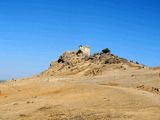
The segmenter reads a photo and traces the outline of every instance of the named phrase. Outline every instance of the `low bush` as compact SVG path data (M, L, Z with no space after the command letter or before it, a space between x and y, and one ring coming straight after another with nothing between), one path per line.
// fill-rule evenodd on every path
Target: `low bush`
M77 54L81 54L82 52L83 51L79 50L78 49Z
M102 53L110 53L111 52L109 48L106 48L102 50Z

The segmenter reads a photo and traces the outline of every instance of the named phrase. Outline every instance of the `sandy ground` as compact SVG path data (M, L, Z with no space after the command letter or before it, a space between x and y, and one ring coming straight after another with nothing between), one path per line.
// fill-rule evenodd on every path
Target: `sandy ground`
M20 80L7 82L7 83L0 84L0 120L160 120L160 75L159 77L160 70L142 69L134 69L120 70L116 70L104 71L102 75L93 77L93 76L88 77L70 76L53 77L37 78L31 78Z

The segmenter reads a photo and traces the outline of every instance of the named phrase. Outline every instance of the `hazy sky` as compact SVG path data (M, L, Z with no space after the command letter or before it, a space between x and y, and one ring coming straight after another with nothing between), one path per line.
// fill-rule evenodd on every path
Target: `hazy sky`
M110 48L114 54L124 57L131 60L134 60L149 66L156 66L160 65L160 4L159 0L0 0L0 79L7 79L27 76L35 74L47 69L51 61L56 60L65 50L77 50L79 45L90 45L92 48L92 53L97 52L106 47Z

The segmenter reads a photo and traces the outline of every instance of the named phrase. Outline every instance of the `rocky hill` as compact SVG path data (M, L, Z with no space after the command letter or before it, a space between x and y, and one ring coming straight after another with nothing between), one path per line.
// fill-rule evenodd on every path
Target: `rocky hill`
M131 67L144 68L145 66L136 62L130 61L126 59L122 58L119 57L113 54L111 54L110 50L107 48L103 50L100 53L96 53L90 56L83 53L84 52L80 50L76 51L69 51L65 52L60 56L58 60L51 63L49 69L43 72L42 72L40 76L45 76L64 75L73 75L77 74L85 76L92 76L102 74L103 70L111 66L116 66L120 69L127 69L127 67Z
M8 81L0 84L0 120L160 120L160 67L152 68L146 67L143 65L124 59L112 54L109 49L104 49L102 52L90 55L90 51L89 47L85 47L81 46L82 50L66 52L60 56L58 60L51 63L50 68L37 76L21 79Z

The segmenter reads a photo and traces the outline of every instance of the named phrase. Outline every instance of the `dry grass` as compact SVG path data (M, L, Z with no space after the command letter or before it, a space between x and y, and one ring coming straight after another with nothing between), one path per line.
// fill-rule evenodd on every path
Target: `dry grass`
M14 84L9 82L7 83L0 84L1 93L0 96L0 120L136 120L160 120L160 96L159 92L160 84L160 77L158 76L159 70L147 69L127 68L126 70L118 69L118 66L114 65L116 69L112 69L108 67L104 69L103 73L99 76L84 77L81 75L87 71L81 71L81 73L76 75L68 76L61 75L61 79L59 76L55 77L50 77L46 79L45 77L32 78L21 80L17 80ZM131 76L134 74L134 77Z

